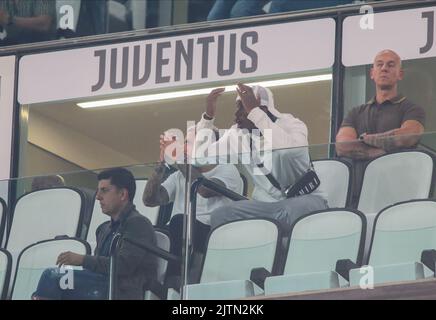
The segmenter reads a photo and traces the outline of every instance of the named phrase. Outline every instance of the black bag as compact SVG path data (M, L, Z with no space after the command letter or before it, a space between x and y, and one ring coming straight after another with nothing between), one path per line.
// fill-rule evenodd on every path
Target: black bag
M311 168L300 178L292 185L285 188L283 192L286 198L290 198L307 194L309 194L316 190L319 186L321 182L315 171L311 161ZM282 191L281 187L277 180L273 177L271 173L267 173L266 176L272 185L281 191Z
M288 198L294 197L311 193L318 188L320 184L320 180L316 173L313 169L309 169L296 183L291 186L287 187L284 192L285 196Z

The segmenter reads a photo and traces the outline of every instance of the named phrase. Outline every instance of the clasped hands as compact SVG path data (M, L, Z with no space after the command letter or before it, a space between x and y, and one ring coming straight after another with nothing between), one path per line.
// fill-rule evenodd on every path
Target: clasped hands
M250 86L242 84L243 83L238 83L236 89L237 92L241 100L243 106L248 115L254 108L255 108L260 106L260 98L255 96L253 90ZM217 100L220 95L225 91L225 88L216 88L211 91L207 98L206 111L206 115L210 118L214 118L216 113L217 105Z

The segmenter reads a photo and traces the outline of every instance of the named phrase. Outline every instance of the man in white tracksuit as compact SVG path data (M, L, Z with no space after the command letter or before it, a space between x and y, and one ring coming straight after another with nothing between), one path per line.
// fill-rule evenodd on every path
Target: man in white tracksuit
M264 163L259 166L259 157L251 157L250 163L244 165L252 177L254 185L252 200L238 201L218 208L211 212L211 228L216 227L227 222L248 218L265 217L275 219L290 224L300 217L311 212L328 208L326 195L322 190L322 183L316 190L309 194L288 198L284 194L284 190L304 175L310 167L310 161L308 149L307 128L303 122L290 114L282 114L275 108L272 94L269 89L258 86L251 87L241 84L237 85L238 96L236 102L235 123L218 141L214 142L209 139L201 139L201 135L197 135L196 144L197 150L202 150L206 156L214 158L222 156L222 150L232 153L243 153L258 154L252 148L254 139L241 139L241 136L250 136L254 129L258 129L262 133L256 137L260 139L260 145L270 152L268 161L268 152L263 153ZM208 96L206 109L196 127L198 134L203 128L214 129L214 122L218 97L225 91L222 87L214 90ZM268 172L273 180L267 177ZM230 147L228 151L225 146Z

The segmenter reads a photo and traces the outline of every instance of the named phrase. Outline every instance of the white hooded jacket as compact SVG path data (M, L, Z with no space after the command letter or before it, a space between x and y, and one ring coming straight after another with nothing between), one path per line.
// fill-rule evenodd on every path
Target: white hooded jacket
M255 108L249 113L247 118L252 121L257 128L262 132L263 145L268 145L272 153L270 168L271 173L283 189L293 184L306 172L310 165L310 161L308 151L308 140L307 136L308 132L306 125L300 120L289 114L280 113L275 107L272 94L270 90L266 88L254 85L253 89L255 96L260 98L260 105L266 106L271 114L278 118L274 122L261 108ZM200 140L195 141L197 149L201 144L203 151L207 143L207 156L213 158L226 156L221 150L239 155L242 153L249 154L251 150L249 139L242 139L242 151L241 148L241 131L235 123L218 141L215 142ZM259 174L259 169L253 161L250 165L244 165L248 173L252 176L254 187L252 198L256 200L270 202L284 199L285 198L282 192L273 186L265 175ZM214 124L214 119L210 120L205 119L204 112L201 119L196 126L197 133L204 128L217 130ZM271 134L264 134L269 128ZM265 139L271 139L271 141L265 141Z

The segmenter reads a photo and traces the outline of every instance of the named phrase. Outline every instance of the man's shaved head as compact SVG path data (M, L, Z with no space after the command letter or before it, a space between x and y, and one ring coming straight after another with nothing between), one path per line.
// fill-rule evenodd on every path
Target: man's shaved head
M394 51L389 49L385 49L377 53L374 59L374 64L380 56L387 54L389 54L396 60L400 67L401 67L401 59L399 55Z

